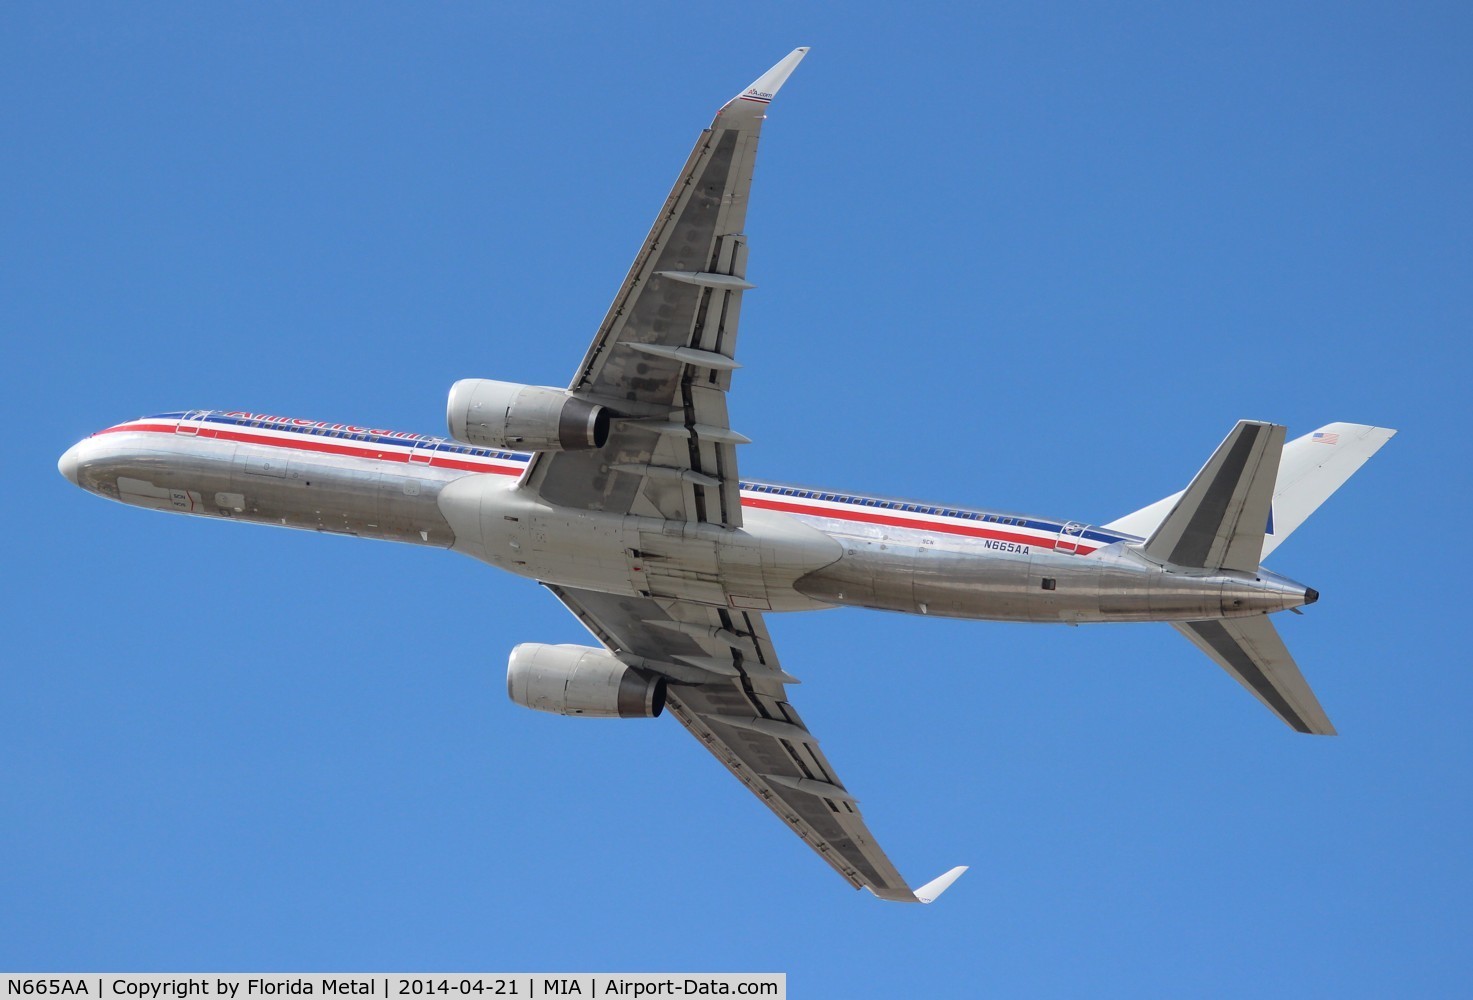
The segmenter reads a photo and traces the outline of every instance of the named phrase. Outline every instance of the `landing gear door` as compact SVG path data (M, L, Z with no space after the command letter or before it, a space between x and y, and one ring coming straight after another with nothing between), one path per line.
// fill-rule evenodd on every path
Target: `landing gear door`
M1081 523L1072 521L1065 524L1060 530L1055 547L1056 551L1063 554L1073 554L1077 553L1080 539L1087 526Z

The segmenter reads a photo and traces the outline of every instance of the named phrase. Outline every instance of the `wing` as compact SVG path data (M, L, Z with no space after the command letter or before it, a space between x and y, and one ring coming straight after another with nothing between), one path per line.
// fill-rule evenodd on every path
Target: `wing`
M665 674L669 680L667 708L724 766L851 884L888 900L930 902L966 869L958 867L916 890L910 888L868 831L853 796L847 791L787 697L786 685L798 682L781 669L761 614L672 600L627 597L549 585L550 589L610 651L634 666Z
M607 445L597 451L538 453L525 473L521 484L554 505L739 527L741 522L735 446L748 440L730 429L725 396L730 386L742 293L747 289L744 225L759 132L767 104L808 51L799 47L721 109L691 153L569 387L574 394L609 407L624 418L615 420Z

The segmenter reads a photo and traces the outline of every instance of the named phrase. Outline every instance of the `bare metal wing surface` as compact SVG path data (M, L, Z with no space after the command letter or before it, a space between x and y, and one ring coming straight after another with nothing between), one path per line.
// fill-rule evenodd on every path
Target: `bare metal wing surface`
M734 447L748 440L730 428L725 397L731 383L742 294L747 290L745 221L758 140L768 103L808 51L804 46L793 51L718 112L712 124L701 135L661 209L569 387L572 393L616 413L607 446L595 452L539 453L525 473L523 485L554 505L734 527L742 525Z
M847 790L787 697L787 685L797 682L780 666L761 615L753 611L728 610L689 602L630 597L552 586L548 587L608 649L629 664L670 678L666 707L712 755L852 885L889 900L930 902L961 873L956 868L921 889L911 889L870 833L851 793Z
M769 102L808 50L797 48L725 106L695 144L569 387L571 394L614 413L607 441L597 450L538 452L522 478L520 488L555 506L657 519L682 543L693 530L709 532L742 528L736 446L748 440L730 428L726 400L731 384L742 295L747 290L745 220L759 134ZM913 891L873 838L859 810L786 695L796 680L782 669L760 612L730 605L711 565L695 564L690 543L665 552L654 533L642 530L638 558L648 587L636 596L545 584L613 655L639 671L667 678L665 705L705 748L852 885L890 900L930 902L962 873L958 868Z

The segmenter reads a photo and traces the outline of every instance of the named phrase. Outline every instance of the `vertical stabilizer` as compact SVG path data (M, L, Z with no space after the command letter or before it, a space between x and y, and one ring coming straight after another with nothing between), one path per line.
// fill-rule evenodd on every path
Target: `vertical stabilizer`
M1187 567L1255 573L1259 565L1283 445L1285 428L1271 423L1240 421L1184 492L1142 548L1145 554L1158 561Z
M1264 559L1311 515L1397 432L1391 429L1350 423L1339 422L1326 425L1289 443L1284 449L1274 498L1271 529L1265 540L1260 558Z
M1284 445L1272 505L1272 512L1260 559L1264 559L1311 515L1396 433L1394 429L1335 421ZM1146 538L1159 526L1184 494L1177 493L1109 523L1105 527Z

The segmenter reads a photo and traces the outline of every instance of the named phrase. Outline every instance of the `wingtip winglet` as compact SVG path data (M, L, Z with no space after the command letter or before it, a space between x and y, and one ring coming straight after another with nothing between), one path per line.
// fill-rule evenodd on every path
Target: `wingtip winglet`
M914 890L914 895L919 902L927 904L934 902L944 892L963 874L967 871L969 866L957 866L922 886Z
M808 46L797 47L732 100L766 104L770 102L797 66L810 50Z

